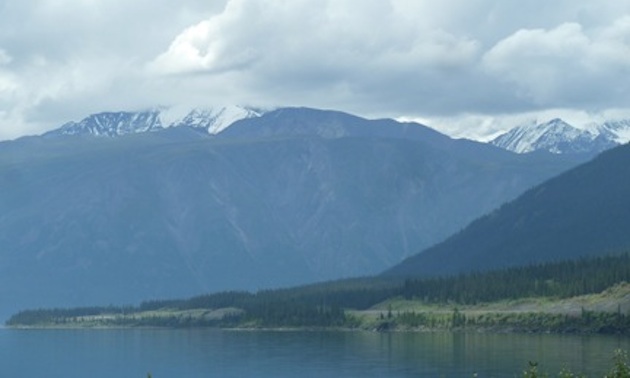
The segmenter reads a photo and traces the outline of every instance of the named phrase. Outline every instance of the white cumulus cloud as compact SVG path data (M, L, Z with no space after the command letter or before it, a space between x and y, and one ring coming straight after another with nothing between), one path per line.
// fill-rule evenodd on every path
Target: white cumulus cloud
M565 23L551 29L522 29L500 41L485 54L482 61L487 71L501 79L514 84L518 93L536 103L554 106L602 106L616 102L615 97L627 102L630 95L630 81L620 79L630 71L630 36L629 17L625 16L617 20L610 26L597 29L585 30L579 23Z
M200 82L205 82L208 88L221 88L255 105L304 105L355 110L370 108L374 103L380 103L382 108L392 106L409 108L413 102L420 102L423 95L429 88L438 86L442 80L447 81L467 70L479 59L481 44L470 36L451 33L447 30L417 20L430 17L422 13L414 13L403 3L378 0L364 1L358 7L356 1L340 0L316 1L302 0L262 0L258 1L230 0L224 11L185 29L175 38L167 49L148 64L148 70L152 75L177 77L177 82L185 86L187 80L194 81L193 90L188 92L192 96ZM406 97L402 106L398 106L395 96Z
M471 39L454 36L443 30L426 30L422 24L399 13L400 9L385 1L367 1L358 6L355 1L333 0L316 2L300 0L285 1L263 0L258 1L232 0L223 12L188 28L175 38L166 52L157 57L150 67L161 73L213 73L251 68L262 74L286 68L289 73L299 66L301 71L335 71L344 72L367 66L375 68L406 67L454 67L469 63L478 51L478 43Z

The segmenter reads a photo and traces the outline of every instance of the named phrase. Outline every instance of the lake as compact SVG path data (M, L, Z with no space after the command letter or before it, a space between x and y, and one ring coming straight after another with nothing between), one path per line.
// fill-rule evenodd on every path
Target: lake
M472 377L475 372L480 377L512 377L521 376L529 361L537 361L543 370L555 375L562 367L600 377L610 368L613 351L619 348L630 350L630 339L621 337L558 335L485 334L475 333L381 333L359 332L253 331L129 329L75 330L24 330L0 329L0 377L35 377L92 378L103 377L146 378L149 371L154 378L245 377Z

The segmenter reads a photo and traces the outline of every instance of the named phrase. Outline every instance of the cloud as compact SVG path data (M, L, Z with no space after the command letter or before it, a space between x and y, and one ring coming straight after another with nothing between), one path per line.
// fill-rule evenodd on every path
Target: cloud
M514 85L516 90L521 96L538 104L551 107L568 106L593 108L614 105L628 100L630 96L630 82L626 80L618 80L630 73L630 15L618 19L610 26L595 30L585 30L579 23L564 23L552 29L522 29L500 41L483 56L483 64L487 71L498 78Z
M177 75L179 81L187 80L181 76L194 75L194 81L205 75L204 80L222 82L229 76L232 87L237 87L252 100L273 98L278 105L289 100L300 100L307 104L317 97L330 101L315 101L319 105L332 107L336 104L354 106L352 99L361 100L388 101L393 87L409 87L409 83L427 83L443 76L456 75L458 70L464 70L477 59L480 47L477 41L469 37L454 35L440 28L431 29L404 13L406 9L386 1L364 1L359 8L355 1L246 1L234 0L229 2L225 11L186 29L173 40L168 49L147 65L151 73L161 75Z
M0 48L0 66L6 65L8 64L12 61L12 57L3 49Z
M34 0L26 2L0 0L0 103L0 139L12 138L26 134L40 133L70 120L79 118L96 111L142 108L155 100L153 82L143 71L144 63L161 52L182 29L223 9L226 0L181 0L175 6L170 0L139 0L131 2L120 0Z
M168 0L34 0L26 2L0 0L0 137L50 129L93 112L107 110L133 110L162 105L205 106L239 104L269 107L296 105L338 109L369 117L410 117L453 122L442 127L472 136L476 129L490 131L504 123L481 121L560 108L591 113L627 108L630 101L629 66L630 2L614 0L535 0L527 1L505 0L367 0L359 2L350 0L183 0L175 3Z
M195 81L189 96L194 97L200 82L214 91L225 91L225 98L233 98L259 105L303 105L338 108L356 112L391 115L408 114L435 116L521 112L558 108L586 108L592 110L619 106L630 98L625 82L617 79L628 69L627 42L628 17L617 18L624 6L616 2L604 1L596 7L587 1L529 2L504 2L473 0L464 3L452 0L442 2L416 1L364 1L359 8L351 1L264 0L260 1L230 0L223 11L182 31L167 48L147 65L150 74L186 87L186 81Z
M224 12L187 29L177 36L166 52L161 54L150 66L160 73L192 73L205 72L209 74L253 68L263 75L278 70L297 68L301 72L310 72L314 69L346 72L366 66L374 68L394 66L409 69L413 67L457 67L470 61L477 53L478 45L474 40L456 37L443 30L426 30L416 20L402 19L401 10L384 1L368 1L357 7L355 2L341 0L317 2L298 0L281 2L268 0L260 1L232 0Z
M4 66L8 65L12 61L12 57L4 50L0 48L0 101L5 98L8 94L12 93L17 87L15 80L11 74Z
M13 121L12 109L16 101L16 95L20 87L18 80L15 76L7 67L12 62L12 57L4 50L0 48L0 140L5 139L2 131L8 128L6 122L10 120Z
M11 76L10 72L5 68L12 61L12 57L4 50L0 47L0 99L3 93L11 91L15 89L15 85L14 80Z
M0 101L4 100L8 100L10 97L18 88L17 80L10 73L0 70Z

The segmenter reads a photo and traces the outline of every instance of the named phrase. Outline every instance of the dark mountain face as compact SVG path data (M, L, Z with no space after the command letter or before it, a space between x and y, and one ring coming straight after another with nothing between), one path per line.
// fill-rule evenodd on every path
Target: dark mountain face
M557 260L571 259L583 256L601 255L624 251L630 248L630 145L624 145L604 153L592 161L567 172L528 191L516 200L475 221L463 231L442 243L408 259L386 273L390 275L416 275L427 276L442 275Z
M527 188L576 164L549 154L516 155L485 144L453 140L419 125L398 124L392 121L368 121L345 114L293 108L238 122L216 137L184 127L111 138L68 136L24 139L0 144L0 309L3 314L25 307L131 303L146 299L188 296L215 290L260 289L352 276L373 274L447 237L476 217L517 196ZM343 132L328 133L326 125Z

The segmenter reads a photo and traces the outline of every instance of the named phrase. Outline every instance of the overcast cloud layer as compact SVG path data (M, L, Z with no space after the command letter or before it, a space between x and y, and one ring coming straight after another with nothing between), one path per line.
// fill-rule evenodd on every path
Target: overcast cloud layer
M454 135L486 137L525 118L562 116L578 124L603 117L627 117L630 100L630 0L531 0L527 1L495 0L358 0L185 0L177 2L162 0L43 0L19 1L0 0L0 140L41 132L101 110L136 110L160 105L211 106L238 104L263 107L286 106L305 106L343 110L368 117L394 117L420 120Z

